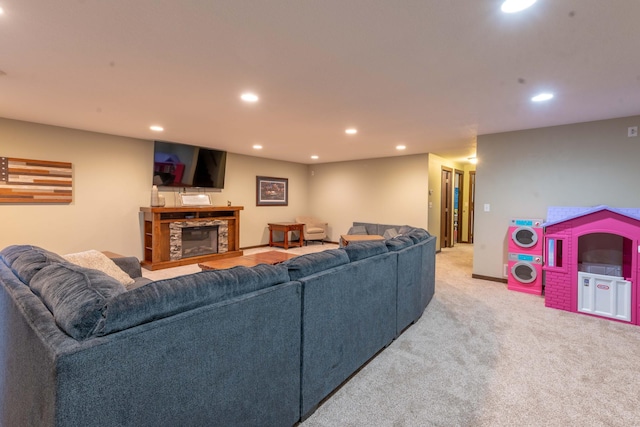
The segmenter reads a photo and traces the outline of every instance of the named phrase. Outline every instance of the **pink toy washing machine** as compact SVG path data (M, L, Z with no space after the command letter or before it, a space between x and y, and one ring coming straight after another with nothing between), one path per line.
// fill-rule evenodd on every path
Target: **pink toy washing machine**
M542 285L543 281L542 275L543 259L542 255L514 253L508 253L508 289L515 291L538 295L542 295Z
M542 225L543 221L540 219L511 219L508 231L508 240L509 238L508 252L513 253L524 254L543 255L543 229Z

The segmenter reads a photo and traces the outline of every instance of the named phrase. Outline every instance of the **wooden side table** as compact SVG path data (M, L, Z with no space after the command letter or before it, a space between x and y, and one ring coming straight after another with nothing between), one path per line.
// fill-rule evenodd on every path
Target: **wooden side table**
M287 249L291 246L298 246L302 247L304 239L303 232L304 223L288 222L281 222L279 223L268 223L269 229L269 246L279 246ZM273 231L282 231L284 234L284 242L277 242L273 240ZM296 242L289 242L289 231L299 231L299 240Z

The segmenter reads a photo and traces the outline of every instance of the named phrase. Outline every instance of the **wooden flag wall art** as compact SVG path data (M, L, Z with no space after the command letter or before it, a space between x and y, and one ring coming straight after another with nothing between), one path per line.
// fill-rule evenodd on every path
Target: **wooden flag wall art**
M0 203L6 204L23 203L72 203L72 163L40 160L35 160L4 157L0 157Z

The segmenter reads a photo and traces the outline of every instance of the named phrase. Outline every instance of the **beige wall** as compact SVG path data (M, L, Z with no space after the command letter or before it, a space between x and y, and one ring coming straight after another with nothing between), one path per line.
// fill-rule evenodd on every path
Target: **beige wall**
M499 278L503 278L503 266L506 262L508 241L506 235L509 218L530 217L545 218L548 206L592 206L604 204L614 207L640 207L640 193L635 188L640 176L638 165L640 158L640 137L627 138L627 127L640 125L640 116L616 119L482 136L478 137L478 152L474 253L473 274ZM490 212L484 212L483 204L490 204Z
M0 146L0 156L43 160L71 162L73 166L73 202L69 204L52 205L46 204L0 205L0 221L2 228L0 235L0 247L16 244L35 244L59 253L67 253L90 249L109 250L120 253L141 255L139 212L139 206L149 203L150 178L152 171L152 163L143 160L152 158L152 145L146 141L11 120L0 119L0 132L2 139Z
M267 223L272 222L284 222L293 221L296 216L305 212L309 200L307 188L308 184L307 169L306 165L296 163L272 160L229 153L227 162L225 188L222 193L214 193L212 198L216 204L225 205L228 199L235 205L245 206L241 214L240 246L244 248L268 244L269 238ZM256 206L256 176L262 176L288 178L288 206Z
M407 224L426 228L428 224L428 210L427 206L429 177L428 172L428 154L322 164L309 166L309 213L313 214L329 223L329 237L331 241L338 241L340 234L345 234L354 221L393 224Z
M0 205L0 221L2 228L0 235L0 247L16 244L35 244L59 253L66 253L92 249L105 250L142 257L140 206L149 206L152 171L153 145L151 141L134 139L5 119L0 119L0 133L4 137L0 147L0 156L71 162L73 166L74 194L72 204L50 205L46 204ZM218 193L211 193L214 204L226 206L228 199L234 205L246 208L241 212L241 247L259 246L268 242L267 222L293 221L296 215L305 211L308 204L307 177L307 165L263 159L229 153L225 189ZM289 178L289 207L256 207L256 175ZM162 192L166 196L168 206L174 205L175 195L170 192Z

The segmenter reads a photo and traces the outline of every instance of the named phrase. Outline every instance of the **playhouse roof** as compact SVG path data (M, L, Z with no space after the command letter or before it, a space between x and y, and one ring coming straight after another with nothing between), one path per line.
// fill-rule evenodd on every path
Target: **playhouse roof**
M592 207L549 207L547 213L547 221L542 225L545 227L587 215L605 210L619 214L640 221L640 208L613 208L603 205Z

